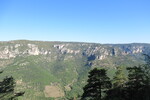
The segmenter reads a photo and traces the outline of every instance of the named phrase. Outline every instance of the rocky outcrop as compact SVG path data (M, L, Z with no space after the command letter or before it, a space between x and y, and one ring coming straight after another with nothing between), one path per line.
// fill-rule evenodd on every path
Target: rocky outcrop
M144 49L144 47L142 46L133 46L131 47L127 47L121 48L122 52L122 55L133 54L139 53L143 53Z
M39 48L37 45L33 44L21 45L23 44L14 44L16 45L9 46L5 45L7 46L0 46L0 59L5 59L16 58L14 57L19 56L28 55L26 56L35 55L44 55L51 54L50 50L46 50L43 48ZM24 49L22 51L22 48L26 48Z
M75 55L81 52L79 51L81 50L75 50L71 49L67 46L69 46L69 44L62 44L60 45L54 45L53 47L59 50L61 54L75 54Z
M82 43L67 43L55 42L57 43L49 42L45 42L48 44L44 44L45 43L41 42L36 42L32 41L32 43L28 41L25 42L27 43L22 42L18 42L20 43L14 41L14 42L1 43L0 48L0 59L7 59L14 58L18 56L29 56L34 55L32 56L41 55L51 55L51 54L57 58L57 54L59 54L59 56L63 55L70 54L70 58L71 57L78 55L82 56L86 56L89 61L92 60L99 59L97 60L102 60L108 57L109 56L121 56L138 54L143 53L149 53L150 48L150 44L129 44L109 45L94 44ZM43 45L39 45L41 44L39 43L43 43L43 44ZM54 44L51 46L49 45Z
M6 47L1 47L0 54L0 58L3 59L15 58L18 53L19 55L19 50L18 49L13 47L14 46L4 46Z

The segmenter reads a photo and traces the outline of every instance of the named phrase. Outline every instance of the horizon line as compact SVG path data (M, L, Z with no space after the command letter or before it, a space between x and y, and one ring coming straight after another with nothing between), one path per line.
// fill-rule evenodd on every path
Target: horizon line
M92 42L78 41L63 41L55 40L57 41L43 40L36 40L22 39L15 39L13 40L6 40L0 41L1 42L6 42L19 41L31 41L35 42L33 41L40 42L58 42L71 43L82 43L95 44L150 44L150 43L139 42L135 42L121 43L104 43L96 42Z

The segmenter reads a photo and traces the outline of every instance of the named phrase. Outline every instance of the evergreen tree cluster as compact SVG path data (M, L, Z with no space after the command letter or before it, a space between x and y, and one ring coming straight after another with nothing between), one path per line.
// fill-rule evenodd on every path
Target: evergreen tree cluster
M147 64L131 67L126 68L127 72L128 70L128 74L127 78L123 71L122 67L117 67L117 71L116 71L115 75L112 80L110 80L106 73L108 71L105 69L98 69L96 68L90 71L89 74L88 78L87 85L83 88L84 92L81 98L81 100L150 100L150 63L150 59L148 58L149 59L147 63Z

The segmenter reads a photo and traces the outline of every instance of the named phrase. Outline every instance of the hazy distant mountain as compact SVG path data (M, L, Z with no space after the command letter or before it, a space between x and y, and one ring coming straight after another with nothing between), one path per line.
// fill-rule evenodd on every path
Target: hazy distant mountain
M26 92L22 100L50 100L50 97L55 98L62 100L71 97L79 95L82 93L82 87L85 85L88 71L94 67L103 67L107 68L109 72L108 75L112 76L114 72L116 67L120 65L129 66L135 65L139 64L144 63L144 58L141 54L150 54L150 44L141 44L136 43L132 44L107 44L85 43L81 43L59 42L54 42L34 41L18 40L16 41L0 42L0 68L4 71L3 76L9 75L13 75L17 81L18 90L25 90Z

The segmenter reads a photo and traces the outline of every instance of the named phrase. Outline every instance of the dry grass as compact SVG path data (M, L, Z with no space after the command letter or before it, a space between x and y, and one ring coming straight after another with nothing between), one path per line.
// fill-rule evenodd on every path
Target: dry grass
M45 97L54 97L52 98L63 97L65 95L63 91L57 86L51 86L47 85L46 87L45 85L45 90L44 91Z

